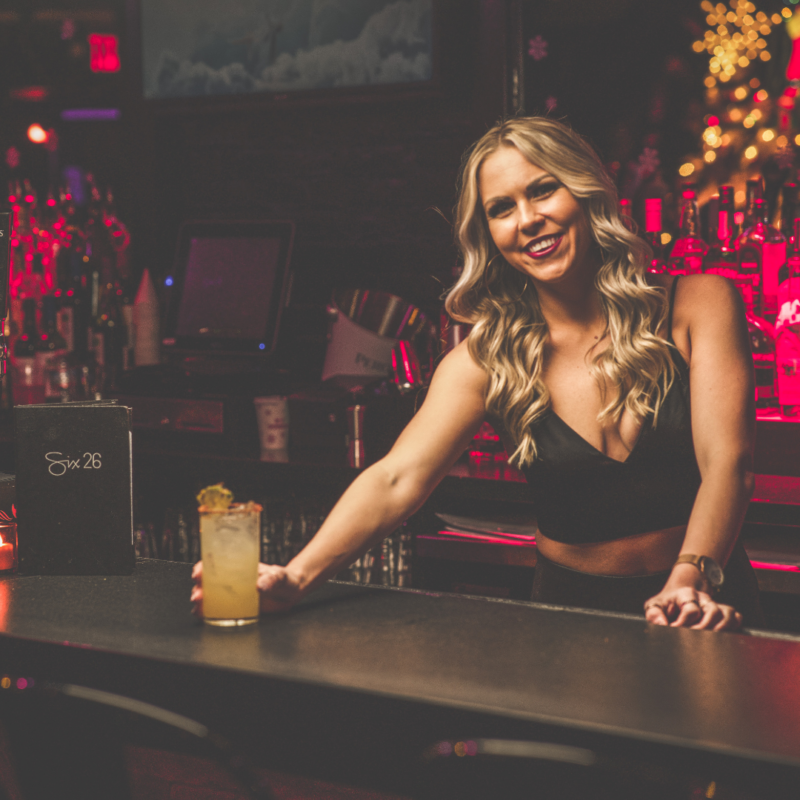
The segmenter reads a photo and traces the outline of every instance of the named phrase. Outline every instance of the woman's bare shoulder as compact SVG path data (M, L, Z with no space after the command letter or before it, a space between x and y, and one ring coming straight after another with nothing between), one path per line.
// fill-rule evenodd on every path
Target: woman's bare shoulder
M484 386L488 381L488 376L484 368L479 365L469 350L468 342L466 339L454 348L441 360L434 374L434 380L438 376L443 379L457 378L462 382L476 383Z
M733 282L729 279L718 275L700 274L680 277L675 293L674 317L687 317L687 321L706 318L720 314L726 316L744 313L741 296Z

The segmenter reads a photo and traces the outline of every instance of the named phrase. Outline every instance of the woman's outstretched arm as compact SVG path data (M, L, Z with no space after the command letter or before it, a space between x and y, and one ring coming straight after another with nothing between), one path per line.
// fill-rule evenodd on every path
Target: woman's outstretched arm
M420 507L464 450L485 418L484 402L487 380L486 375L469 354L466 343L462 343L443 359L435 373L424 404L401 434L390 453L360 474L342 496L312 540L286 567L260 565L258 582L262 611L285 610L315 587L332 577L389 534L403 521ZM191 599L197 604L202 600L200 581L203 566L197 564L194 577L198 582Z
M734 284L723 278L707 275L682 278L677 290L676 319L689 323L691 418L695 452L702 479L680 553L710 556L724 567L736 542L754 486L753 461L755 425L753 365L743 304ZM738 628L742 617L729 607L716 603L702 574L691 563L674 566L664 590L646 604L646 616L650 622L707 629Z

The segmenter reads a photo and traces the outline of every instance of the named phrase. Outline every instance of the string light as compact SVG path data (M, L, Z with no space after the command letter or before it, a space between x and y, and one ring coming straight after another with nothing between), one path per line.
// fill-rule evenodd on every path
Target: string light
M763 12L756 12L755 20L751 15L755 10L755 6L751 3L732 2L730 11L721 3L715 5L708 0L703 0L701 7L707 14L706 21L711 30L705 32L704 39L693 42L692 47L694 51L699 53L705 50L712 57L709 62L709 71L714 75L719 74L719 81L728 82L738 69L746 69L756 56L765 62L771 57L766 48L766 41L761 37L769 35L773 26L782 23L783 19L777 12L770 18Z
M748 0L727 0L719 2L703 0L699 4L706 17L707 28L692 44L693 52L707 54L709 70L704 78L705 99L709 109L715 109L706 118L702 133L703 152L686 160L677 170L682 177L703 180L698 175L706 166L717 162L719 154L733 150L741 155L743 172L729 180L736 183L762 159L779 149L784 150L794 141L800 147L800 134L789 133L787 120L794 106L795 93L789 96L789 89L773 97L762 87L758 78L745 76L755 65L773 60L768 38L777 25L782 29L786 21L787 28L796 22L794 4L800 5L800 0L789 0L793 6L775 12L758 10L755 3ZM765 123L771 123L773 127L761 129ZM728 127L730 132L724 132L720 125ZM779 119L771 121L776 111Z

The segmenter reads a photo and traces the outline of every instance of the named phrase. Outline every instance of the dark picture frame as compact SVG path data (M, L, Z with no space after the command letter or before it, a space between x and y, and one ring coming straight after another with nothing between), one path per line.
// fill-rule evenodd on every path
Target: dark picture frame
M146 11L155 3L162 5L169 0L128 0L128 54L132 72L133 93L136 103L159 115L167 113L227 111L254 108L335 104L353 102L358 103L412 98L444 96L447 79L442 76L442 51L449 49L443 28L445 0L401 0L405 3L421 3L428 7L430 31L429 48L430 68L426 79L351 85L328 85L323 87L235 92L218 94L197 94L190 96L150 96L145 78L146 69L152 68L153 49L147 54ZM396 1L386 0L384 7L396 5ZM373 5L380 5L384 0L373 0ZM176 4L186 0L170 0Z

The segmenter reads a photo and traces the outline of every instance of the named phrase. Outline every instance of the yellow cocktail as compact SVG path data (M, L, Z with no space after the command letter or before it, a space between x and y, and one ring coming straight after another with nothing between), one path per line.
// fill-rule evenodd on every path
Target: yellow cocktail
M219 626L240 626L257 622L259 613L259 598L256 586L260 549L260 518L261 506L254 503L232 504L227 508L217 509L201 506L199 512L202 562L203 616L207 624Z

